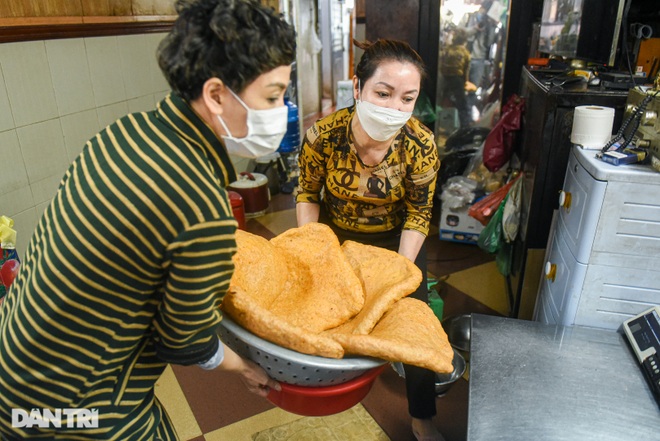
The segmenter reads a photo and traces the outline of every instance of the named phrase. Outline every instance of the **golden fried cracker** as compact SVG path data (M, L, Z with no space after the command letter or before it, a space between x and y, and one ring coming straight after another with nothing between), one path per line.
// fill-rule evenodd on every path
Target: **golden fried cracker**
M286 287L288 268L280 253L267 239L238 229L236 233L237 251L233 258L235 269L230 284L230 290L241 290L250 294L261 307L268 309Z
M352 241L345 241L341 248L361 282L365 293L365 305L356 317L329 332L364 334L369 333L387 310L398 300L408 295L417 289L422 280L422 274L415 264L407 258L393 251Z
M344 353L343 349L339 343L325 336L313 333L291 324L262 307L253 296L239 290L228 292L223 301L222 310L230 316L237 323L254 334L280 346L307 354L332 358L342 358Z
M345 333L326 333L342 345L347 354L358 354L362 356L370 356L394 362L400 362L425 368L440 373L448 373L453 371L452 363L454 352L449 342L446 334L439 321L428 305L421 301L413 298L404 298L394 303L376 325L369 335L360 335Z
M291 229L277 236L270 241L280 254L288 266L288 275L284 288L276 300L269 305L269 310L275 315L286 319L289 324L317 333L341 325L354 316L363 308L365 297L361 282L353 270L341 248L334 232L326 225L318 223L308 223L302 227Z

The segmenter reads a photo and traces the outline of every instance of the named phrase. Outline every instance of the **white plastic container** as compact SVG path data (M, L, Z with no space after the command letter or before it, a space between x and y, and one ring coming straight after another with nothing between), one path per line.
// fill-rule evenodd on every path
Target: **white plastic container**
M246 217L255 217L264 215L269 205L270 196L267 177L263 174L257 173L242 172L238 180L230 184L228 188L238 193L242 196L244 203Z

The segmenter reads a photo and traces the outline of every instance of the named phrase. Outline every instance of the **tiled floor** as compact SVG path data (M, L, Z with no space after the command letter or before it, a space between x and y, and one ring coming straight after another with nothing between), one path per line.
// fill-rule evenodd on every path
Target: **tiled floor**
M196 367L171 366L162 377L157 387L157 393L171 417L182 441L251 441L250 435L260 430L252 417L264 413L283 423L296 417L283 411L278 413L270 402L248 392L240 381L233 376L217 370L204 371ZM509 308L503 279L497 271L493 256L486 254L475 245L447 242L438 240L438 212L434 217L433 228L427 240L429 277L444 280L438 285L440 294L444 301L444 317L472 312L507 316ZM410 418L408 414L404 380L392 369L385 369L361 404L392 441L415 441L410 429ZM448 441L465 440L467 427L468 374L463 379L454 384L447 394L437 399L438 414L435 421ZM274 195L266 215L247 221L247 231L270 238L295 225L295 207L292 195Z
M223 434L223 428L273 408L271 403L247 392L242 383L232 376L218 371L204 371L196 367L174 366L166 371L158 386L158 393L174 422L182 441L240 441ZM430 276L445 280L438 285L440 294L444 301L444 317L473 312L488 314L506 315L509 311L502 277L498 273L492 256L485 253L473 245L440 241L435 227L428 238L428 266ZM404 382L392 369L385 369L362 404L392 441L415 441L410 430ZM448 393L437 400L438 414L437 423L449 441L464 440L466 435L468 389L466 380L462 379L452 387ZM295 208L291 195L277 195L272 200L268 211L264 216L248 220L247 228L250 232L270 238L295 225Z

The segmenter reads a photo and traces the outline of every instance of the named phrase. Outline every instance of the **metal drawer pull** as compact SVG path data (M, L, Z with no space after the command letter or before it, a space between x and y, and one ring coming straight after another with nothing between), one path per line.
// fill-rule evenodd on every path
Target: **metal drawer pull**
M567 192L562 190L560 191L559 202L559 206L564 208L568 211L570 211L571 204L572 200L572 196L570 192Z
M554 282L556 277L557 269L557 265L549 262L546 262L545 269L545 277L552 282Z

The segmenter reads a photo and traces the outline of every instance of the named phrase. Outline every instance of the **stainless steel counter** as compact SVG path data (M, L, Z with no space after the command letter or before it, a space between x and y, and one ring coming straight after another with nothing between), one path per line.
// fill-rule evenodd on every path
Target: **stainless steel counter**
M472 314L467 441L570 441L597 440L601 441L660 440L660 410L625 338L617 332L590 328L557 326L528 321L476 314Z

